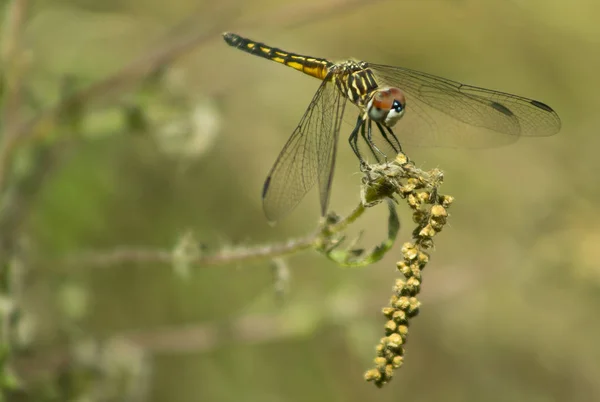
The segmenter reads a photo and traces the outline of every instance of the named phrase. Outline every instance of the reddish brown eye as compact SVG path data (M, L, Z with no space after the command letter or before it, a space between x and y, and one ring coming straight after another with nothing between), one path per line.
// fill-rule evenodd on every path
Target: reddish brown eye
M375 121L383 123L389 127L394 126L400 118L404 115L406 102L405 95L400 89L393 87L388 87L375 92L369 105L368 112L370 118Z
M399 112L404 109L405 103L405 97L402 91L397 88L392 87L387 89L378 91L375 95L373 99L373 107L380 109L387 110L391 110L392 108Z

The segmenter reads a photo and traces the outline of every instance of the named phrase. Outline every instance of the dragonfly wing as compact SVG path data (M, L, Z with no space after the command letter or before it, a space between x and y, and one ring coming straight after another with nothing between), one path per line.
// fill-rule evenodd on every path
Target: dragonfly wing
M397 126L399 135L402 141L419 145L472 147L476 148L502 145L514 142L521 136L547 136L555 134L560 130L561 124L559 117L550 107L538 101L519 96L472 86L421 72L400 67L370 64L378 79L378 84L397 87L406 93L406 115L402 117Z
M337 149L337 141L346 101L327 78L322 83L313 98L307 110L278 157L265 182L263 189L263 207L267 218L271 221L277 221L291 211L318 180L322 212L324 215L327 208Z
M329 202L337 152L338 141L340 129L342 125L346 103L346 99L338 89L337 91L331 83L329 89L322 98L321 106L323 114L323 120L317 142L318 144L318 169L319 189L321 209L321 215L324 217L327 211Z

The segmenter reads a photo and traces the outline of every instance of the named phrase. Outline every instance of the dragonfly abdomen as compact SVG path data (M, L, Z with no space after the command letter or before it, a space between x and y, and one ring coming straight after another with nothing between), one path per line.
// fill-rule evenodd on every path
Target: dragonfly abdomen
M226 42L231 46L246 52L290 67L321 80L325 79L333 63L325 59L309 57L284 51L282 49L271 47L263 43L257 42L251 40L232 33L224 33L223 36Z

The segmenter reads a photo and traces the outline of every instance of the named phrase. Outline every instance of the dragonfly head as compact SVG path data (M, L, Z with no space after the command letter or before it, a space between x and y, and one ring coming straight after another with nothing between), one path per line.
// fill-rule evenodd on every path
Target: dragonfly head
M393 87L387 87L389 88L378 89L373 95L367 106L368 115L373 120L377 122L382 123L389 127L393 127L404 114L406 101L404 93L400 89Z

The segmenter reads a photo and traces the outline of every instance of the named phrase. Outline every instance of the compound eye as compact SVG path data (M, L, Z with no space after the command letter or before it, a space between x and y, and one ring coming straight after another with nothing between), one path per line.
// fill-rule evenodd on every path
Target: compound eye
M393 87L387 89L379 91L374 97L373 106L381 109L388 110L393 110L399 113L404 109L406 101L405 97L403 93L400 89Z
M369 113L370 117L374 120L388 123L387 122L391 117L394 122L403 114L406 102L404 94L400 89L393 87L380 90L374 95Z

